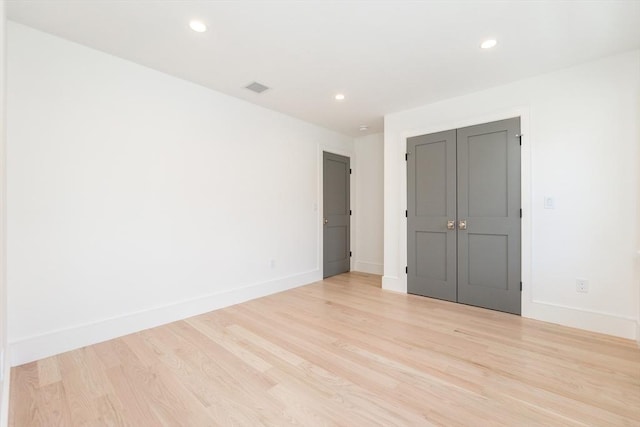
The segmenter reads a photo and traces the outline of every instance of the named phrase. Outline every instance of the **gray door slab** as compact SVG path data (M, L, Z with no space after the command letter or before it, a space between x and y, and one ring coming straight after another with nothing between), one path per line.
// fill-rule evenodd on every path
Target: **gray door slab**
M520 244L521 226L520 209L521 205L520 140L520 118L505 120L457 129L458 220L466 221L466 230L458 230L458 302L517 314L521 314L521 267Z
M331 153L323 152L323 277L328 277L350 271L350 158Z
M439 133L409 138L407 142L408 198L407 222L408 226L408 263L407 268L408 292L414 294L452 301L456 301L456 230L447 230L447 221L456 221L456 135L454 130Z

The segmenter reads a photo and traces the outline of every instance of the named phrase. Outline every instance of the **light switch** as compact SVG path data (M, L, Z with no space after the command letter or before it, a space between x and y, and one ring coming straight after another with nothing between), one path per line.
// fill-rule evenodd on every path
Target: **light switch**
M555 202L554 198L549 196L545 196L544 199L544 209L554 209L555 207Z

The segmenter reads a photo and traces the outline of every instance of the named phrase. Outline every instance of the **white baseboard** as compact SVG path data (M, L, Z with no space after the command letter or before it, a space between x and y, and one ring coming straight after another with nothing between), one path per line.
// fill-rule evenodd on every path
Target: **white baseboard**
M10 366L8 354L9 350L5 348L5 360L4 367L3 380L1 385L0 406L0 427L8 427L9 406L10 388L10 382L11 378L10 373L11 366Z
M620 337L637 341L640 347L640 320L635 318L571 307L543 301L532 301L528 302L523 299L522 305L523 317L562 325L604 334ZM407 293L406 279L387 275L382 277L382 288L396 292Z
M165 324L236 304L322 280L322 272L317 270L307 272L247 286L241 288L218 292L160 307L145 310L72 327L53 331L43 334L9 342L11 366L15 366L61 353Z
M636 319L617 315L561 305L549 302L535 300L528 304L527 317L534 319L576 328L633 340L637 339L638 330L638 323Z
M355 271L372 274L381 275L383 274L383 264L379 263L375 263L363 261L355 261L353 269Z
M407 293L406 281L404 281L397 277L384 275L382 279L382 289L397 292L403 293Z

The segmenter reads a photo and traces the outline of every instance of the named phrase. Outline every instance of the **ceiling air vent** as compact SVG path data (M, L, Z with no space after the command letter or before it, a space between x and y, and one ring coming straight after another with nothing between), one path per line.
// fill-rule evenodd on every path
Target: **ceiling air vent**
M259 94L269 89L270 88L266 86L257 82L253 82L246 86L245 88Z

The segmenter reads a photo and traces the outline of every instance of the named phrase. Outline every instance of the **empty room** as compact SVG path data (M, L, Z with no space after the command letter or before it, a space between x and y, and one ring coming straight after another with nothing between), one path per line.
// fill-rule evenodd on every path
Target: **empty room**
M0 427L109 426L640 426L640 0L621 1L192 0L6 0L0 8Z

